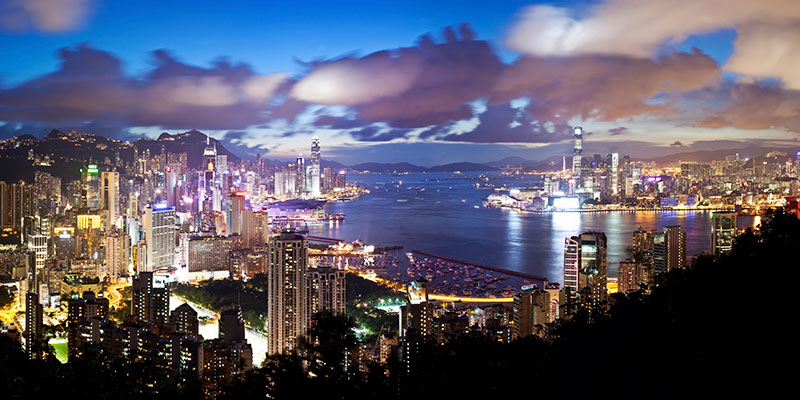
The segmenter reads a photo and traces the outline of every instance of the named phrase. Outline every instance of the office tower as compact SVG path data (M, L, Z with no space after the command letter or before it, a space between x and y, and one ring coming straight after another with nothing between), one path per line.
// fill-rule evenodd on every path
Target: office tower
M119 215L119 172L102 172L101 177L100 208L106 212L106 230L110 230L114 227L120 228L117 220Z
M277 198L283 198L287 196L286 183L286 174L283 170L275 169L273 176L273 196Z
M217 171L219 175L223 175L228 172L228 164L227 155L223 154L218 154L217 157L216 165L217 167Z
M623 293L630 291L634 291L639 289L637 278L637 264L629 259L620 262L617 274L618 292Z
M580 246L579 237L573 236L565 240L564 255L564 261L563 280L564 288L568 290L570 299L574 299L579 289L579 282L578 282L580 263Z
M284 231L277 237L270 239L269 254L267 299L268 354L283 354L295 351L298 337L305 335L310 323L310 301L307 290L306 273L308 261L308 243L306 238L291 231Z
M607 243L605 234L601 232L585 232L579 236L580 248L579 261L579 275L578 284L581 295L581 304L585 307L595 309L603 306L607 300Z
M146 252L146 267L141 271L154 271L171 267L174 261L175 237L175 211L174 207L158 207L148 206L145 210L145 221L144 221Z
M619 153L612 153L607 155L607 189L610 194L614 196L619 195L620 190L619 177L620 173L619 168Z
M553 322L557 319L563 317L562 312L561 304L563 304L564 300L563 296L564 292L559 284L555 282L549 282L545 284L545 291L549 294L550 298L549 315L548 314L549 319L548 322Z
M132 315L138 320L154 322L160 321L165 322L169 315L169 291L162 281L156 279L153 272L142 272L133 278L132 297Z
M115 229L106 235L105 252L106 273L112 282L116 282L122 277L128 277L128 269L130 262L130 237L125 233Z
M514 296L513 311L512 338L522 338L539 333L540 328L550 322L551 294L547 291L538 288L534 286L526 286Z
M345 189L346 187L346 171L344 170L340 170L336 175L334 181L334 190L337 189Z
M268 212L266 210L262 211L253 213L253 239L251 243L252 246L260 246L266 244L269 238L270 234L270 229L268 216Z
M203 162L202 171L200 172L201 178L200 196L201 198L201 211L205 212L214 211L214 206L215 187L217 176L217 169L216 165L217 161L217 153L215 145L211 146L209 137L207 137L207 145L204 150L203 155Z
M324 167L321 179L321 190L326 193L333 191L334 186L335 174L331 167Z
M311 310L313 314L323 311L329 311L334 314L341 315L345 315L345 271L337 268L327 267L321 267L308 270L309 280L309 286L311 298Z
M295 173L296 172L295 178L296 180L295 189L297 194L303 194L306 190L306 168L304 159L301 153L297 158Z
M30 360L41 357L40 344L42 338L43 308L39 301L39 287L37 279L36 256L34 252L29 252L27 258L27 290L25 294L26 313L25 314L25 329L24 334L26 355Z
M319 197L321 194L320 176L321 170L321 154L319 141L319 137L313 137L312 141L311 150L310 181L311 179L310 187L311 197Z
M581 182L582 174L582 150L583 132L582 127L574 127L573 132L573 164L572 166L573 178L575 178L576 182Z
M737 224L737 217L736 213L729 212L725 213L716 212L712 214L711 250L711 251L715 256L719 256L723 254L727 254L731 252L736 234Z
M239 306L232 307L223 309L220 313L218 328L219 333L218 337L226 342L232 342L246 339L245 338L245 324L243 319L241 307Z
M48 257L48 250L47 237L44 235L38 234L34 234L28 236L28 249L34 252L35 256L35 262L37 271L41 271L44 267L46 261Z
M633 260L636 264L636 280L637 284L644 284L650 286L653 282L652 278L655 272L654 248L655 246L654 241L656 232L646 231L640 229L633 233Z
M199 327L198 314L196 310L186 303L183 303L170 313L170 322L174 324L177 332L180 332L195 338L199 338Z
M202 276L205 273L211 273L220 271L229 272L230 268L232 243L229 238L221 236L194 236L188 238L186 259L188 270L190 274L197 273Z
M84 168L81 169L81 175L83 188L82 191L82 206L85 208L89 208L96 209L100 208L100 201L101 185L98 168L96 164L91 164Z
M228 201L228 204L226 230L227 236L236 235L242 235L243 223L243 217L245 209L245 199L244 192L235 192L230 194Z

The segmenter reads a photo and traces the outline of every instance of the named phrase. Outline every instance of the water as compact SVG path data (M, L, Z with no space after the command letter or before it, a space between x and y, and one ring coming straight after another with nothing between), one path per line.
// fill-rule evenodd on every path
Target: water
M587 231L604 231L608 240L608 261L609 275L615 277L619 261L631 257L632 233L639 228L647 230L659 230L666 226L681 225L687 232L687 249L689 256L710 250L711 212L654 212L562 213L542 214L520 213L507 209L481 207L481 203L493 190L475 188L481 174L421 173L394 176L390 174L353 174L347 180L370 188L371 193L353 201L325 204L327 213L345 213L346 222L331 221L308 226L311 235L338 238L351 241L357 239L379 247L401 245L408 251L418 249L457 258L546 277L555 282L562 281L563 249L565 238ZM494 173L486 175L495 186L524 187L533 184L537 177L506 177ZM739 226L752 223L752 218L740 217ZM392 185L393 181L403 181L398 190ZM420 187L426 190L408 190L408 187Z

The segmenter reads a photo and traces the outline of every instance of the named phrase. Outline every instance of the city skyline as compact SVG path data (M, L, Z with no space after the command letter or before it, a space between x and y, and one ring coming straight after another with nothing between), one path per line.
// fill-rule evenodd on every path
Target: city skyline
M345 164L381 160L430 166L459 161L489 162L513 155L538 160L570 151L571 126L582 125L592 143L586 153L618 153L646 157L682 152L763 146L789 149L797 144L798 91L789 29L769 35L774 46L763 47L771 25L790 24L800 17L800 10L791 2L740 2L719 14L716 1L703 1L678 11L672 2L644 3L618 0L593 3L563 2L550 6L527 2L508 2L498 6L475 3L456 9L454 4L403 3L405 7L348 3L338 5L306 4L299 11L318 25L314 27L280 3L215 6L201 3L178 14L171 6L138 22L121 17L142 14L144 9L91 1L55 2L62 6L39 9L8 5L0 33L6 45L0 70L0 139L27 133L40 137L53 129L76 129L129 140L200 128L240 156L251 158L258 152L275 159L293 159L315 135L325 144L327 157ZM193 33L171 36L153 28L156 24ZM119 41L128 29L140 32L133 40ZM595 40L570 32L595 32ZM345 16L362 15L355 23ZM706 20L694 15L714 14ZM241 7L251 7L245 18ZM229 40L232 46L215 46Z

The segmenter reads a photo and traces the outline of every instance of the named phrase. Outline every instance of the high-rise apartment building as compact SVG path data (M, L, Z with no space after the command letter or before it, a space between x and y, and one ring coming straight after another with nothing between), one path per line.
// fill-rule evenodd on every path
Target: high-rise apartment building
M639 289L639 283L637 279L637 264L629 259L619 263L617 275L618 292L623 293L630 291L634 291Z
M25 329L24 334L26 354L30 360L41 357L40 343L42 336L43 312L43 307L39 301L39 287L37 278L36 257L35 252L29 252L27 259L27 281L26 279L27 290L25 296L26 311L25 316Z
M105 253L106 273L112 282L116 282L122 277L128 276L128 269L130 262L130 237L125 233L115 229L106 234L105 243Z
M663 232L654 233L653 238L653 247L654 273L661 273L685 267L687 255L686 242L686 231L680 226L669 226L664 228Z
M245 340L245 325L240 305L229 308L223 309L220 313L218 328L218 337L228 343L232 342Z
M290 353L296 350L297 340L300 336L305 335L310 324L310 300L307 287L308 243L306 238L291 231L284 231L277 237L271 239L269 243L269 254L267 300L268 354L279 354Z
M736 213L730 212L723 213L719 212L714 212L712 216L711 249L712 254L718 256L730 253L733 247L733 243L736 235L737 223L737 217Z
M311 309L312 315L318 312L325 311L329 311L334 314L341 315L345 315L345 271L337 268L330 267L310 268L308 272L309 280L308 284L311 298Z
M578 280L580 264L580 244L579 239L576 235L565 240L564 255L563 283L565 289L569 290L569 296L574 299L579 289L579 284Z
M183 303L170 313L170 322L174 324L176 332L184 333L197 339L199 335L199 325L198 314L196 310L186 303Z
M513 311L512 338L523 338L537 333L539 329L551 321L550 315L551 303L551 296L549 292L535 287L528 286L524 288L514 296Z
M154 322L159 321L167 321L169 316L169 291L165 284L156 278L153 272L142 272L133 278L132 297L132 315L138 320Z

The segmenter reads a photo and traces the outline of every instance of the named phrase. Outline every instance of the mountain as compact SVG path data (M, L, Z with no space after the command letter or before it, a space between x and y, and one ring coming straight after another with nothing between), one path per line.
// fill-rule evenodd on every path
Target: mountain
M715 160L722 160L727 156L734 156L738 153L741 158L751 158L761 156L773 151L786 152L791 156L797 151L797 147L758 147L754 146L741 148L722 150L706 150L687 152L676 153L671 155L643 161L654 161L659 165L674 164L680 162L700 162L709 163Z
M431 167L429 170L431 172L447 172L460 171L464 172L485 171L494 171L498 170L498 168L484 164L480 164L468 162L457 162L448 164Z
M522 157L516 156L509 156L511 157L506 157L500 160L484 163L487 165L495 167L502 168L509 166L512 167L534 163L537 161L530 160Z
M149 149L151 154L160 154L162 146L166 152L175 153L186 152L188 165L192 168L197 168L201 166L202 162L203 152L207 145L215 146L217 150L217 155L227 155L229 162L238 162L242 159L225 148L218 140L209 137L205 134L197 130L193 130L175 135L164 132L156 139L141 138L135 141L133 145L141 152Z
M411 164L406 162L396 163L388 163L366 162L368 163L363 163L352 166L350 169L363 172L365 171L378 172L424 172L428 170L427 168Z

